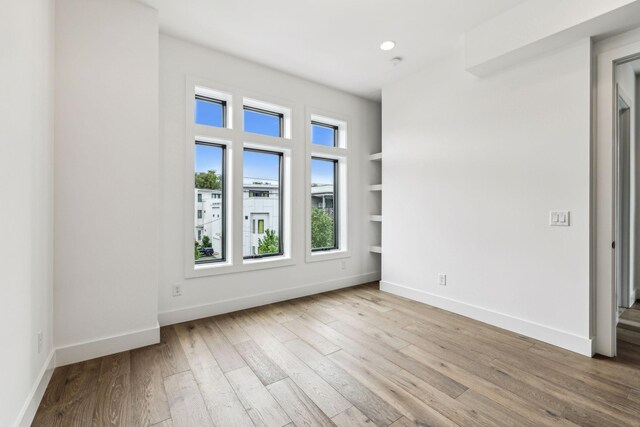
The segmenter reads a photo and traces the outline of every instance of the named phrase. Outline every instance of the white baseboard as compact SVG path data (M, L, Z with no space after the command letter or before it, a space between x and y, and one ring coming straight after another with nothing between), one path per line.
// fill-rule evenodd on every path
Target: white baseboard
M334 280L314 283L242 297L167 311L159 313L158 318L160 325L164 326L227 313L268 304L315 294L379 280L381 272L370 272L365 274L350 276Z
M45 392L56 365L56 354L55 349L52 349L43 366L20 412L14 425L16 427L27 427L31 425L43 396Z
M581 337L568 332L559 330L491 310L426 292L405 286L383 281L380 281L380 290L424 303L436 307L517 333L591 357L593 353L591 338Z
M639 290L637 289L633 289L630 295L630 301L631 305L633 305L637 299L637 298L639 294Z
M158 343L160 340L159 324L151 328L135 331L115 336L106 337L81 343L56 348L56 366L62 366L112 354Z
M370 282L380 280L380 272L372 272L330 281L320 282L233 299L164 312L159 314L159 324L151 328L61 347L52 350L14 425L16 427L26 427L30 426L53 373L55 367L62 366L158 343L160 326L183 322L286 300Z

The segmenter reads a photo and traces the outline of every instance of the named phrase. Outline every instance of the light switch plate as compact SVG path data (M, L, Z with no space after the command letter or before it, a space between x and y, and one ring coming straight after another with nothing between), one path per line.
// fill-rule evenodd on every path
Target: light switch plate
M570 226L570 211L550 211L549 216L549 226Z

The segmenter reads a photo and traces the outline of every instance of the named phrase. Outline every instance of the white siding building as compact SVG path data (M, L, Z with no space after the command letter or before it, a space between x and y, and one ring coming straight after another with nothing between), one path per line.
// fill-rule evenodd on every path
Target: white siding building
M214 251L214 257L218 258L221 256L222 244L222 225L223 221L222 214L222 190L200 189L195 189L194 230L194 239L201 244L204 236L208 236L212 244Z
M258 248L259 240L265 236L266 230L271 229L278 235L280 228L280 204L279 189L276 184L264 183L253 183L244 185L243 192L243 256L250 256L258 255ZM222 190L195 189L194 228L194 240L201 244L204 236L208 236L214 250L214 257L220 258L222 249L222 229L223 225L222 204Z
M258 255L258 246L259 240L265 236L266 230L271 229L278 235L280 228L280 204L279 189L277 185L269 183L245 183L243 190L243 256L250 256Z

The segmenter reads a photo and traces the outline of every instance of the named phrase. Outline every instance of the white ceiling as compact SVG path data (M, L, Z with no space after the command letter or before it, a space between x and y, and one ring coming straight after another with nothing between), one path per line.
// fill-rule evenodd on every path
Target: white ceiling
M464 32L507 9L514 6L523 0L242 0L140 0L159 10L161 32L241 57L352 93L372 99L380 99L380 88L446 55L451 49L461 45ZM396 41L396 48L385 53L379 49L380 42L390 39ZM403 58L402 63L394 68L390 61L395 55Z

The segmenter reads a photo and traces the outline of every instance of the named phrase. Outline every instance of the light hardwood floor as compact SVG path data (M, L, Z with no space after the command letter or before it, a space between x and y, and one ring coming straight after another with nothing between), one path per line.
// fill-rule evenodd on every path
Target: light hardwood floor
M629 340L621 341L617 359L589 358L422 304L384 293L370 284L162 328L160 344L56 369L36 416L33 426L278 426L406 426L417 425L442 426L569 426L640 426L640 346Z

